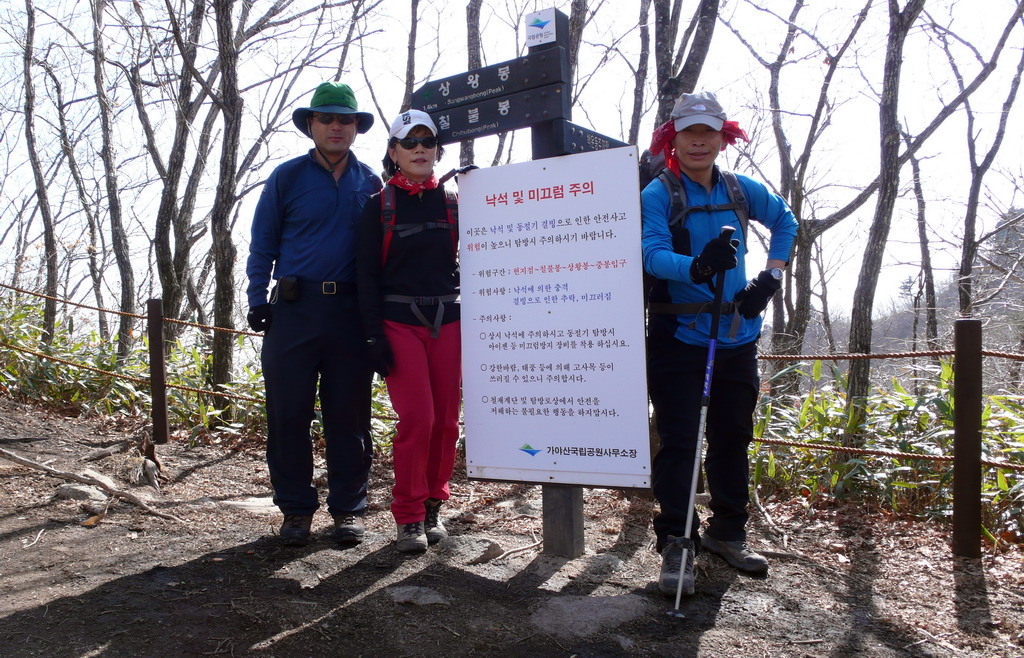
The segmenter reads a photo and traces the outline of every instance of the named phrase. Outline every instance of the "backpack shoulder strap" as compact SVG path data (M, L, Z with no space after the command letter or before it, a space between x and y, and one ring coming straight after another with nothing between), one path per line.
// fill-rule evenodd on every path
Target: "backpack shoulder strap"
M381 260L382 267L386 261L393 234L393 229L395 222L395 190L393 186L389 185L385 185L381 191L381 221L383 225L383 238Z
M451 190L445 189L446 200L447 218L451 233L453 249L457 260L458 255L458 201L457 194Z
M666 168L661 170L657 178L662 182L669 196L671 207L668 225L669 224L670 229L684 218L686 214L687 200L685 189L679 178Z
M683 255L690 255L690 239L689 232L685 225L685 219L689 211L685 188L679 177L666 168L659 173L658 178L665 187L670 199L670 211L668 221L668 225L672 238L673 250L677 253Z
M740 223L742 233L744 246L746 244L749 220L749 205L743 189L734 172L727 170L720 170L721 175L725 181L729 198L734 207L734 211Z

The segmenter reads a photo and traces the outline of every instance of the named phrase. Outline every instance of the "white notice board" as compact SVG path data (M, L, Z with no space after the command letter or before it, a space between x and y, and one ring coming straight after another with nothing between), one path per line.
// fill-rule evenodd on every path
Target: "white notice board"
M464 409L468 474L470 478L615 487L650 487L650 462L642 290L641 236L636 147L632 146L477 170L460 176L460 241Z

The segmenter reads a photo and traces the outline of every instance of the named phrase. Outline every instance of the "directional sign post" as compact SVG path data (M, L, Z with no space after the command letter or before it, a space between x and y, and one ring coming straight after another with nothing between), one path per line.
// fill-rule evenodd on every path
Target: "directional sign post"
M530 127L533 160L617 147L627 144L571 123L570 72L566 55L569 38L568 16L555 9L548 9L526 15L528 56L472 70L455 76L426 82L412 94L411 107L428 112L438 128L439 141L444 144ZM563 485L542 485L544 552L571 558L579 557L584 551L582 487Z

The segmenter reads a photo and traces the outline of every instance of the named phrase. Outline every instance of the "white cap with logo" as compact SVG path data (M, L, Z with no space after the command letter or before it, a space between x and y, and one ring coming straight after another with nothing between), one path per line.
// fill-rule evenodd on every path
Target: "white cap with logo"
M436 126L428 114L420 110L411 109L402 113L395 118L391 125L389 133L389 138L402 139L406 137L412 129L418 126L423 126L429 129L432 135L436 136L438 132Z

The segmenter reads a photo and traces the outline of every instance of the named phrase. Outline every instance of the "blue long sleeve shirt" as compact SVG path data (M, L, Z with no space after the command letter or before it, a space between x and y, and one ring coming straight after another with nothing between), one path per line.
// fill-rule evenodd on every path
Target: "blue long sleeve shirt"
M713 292L707 284L696 284L691 281L689 273L692 261L702 250L706 243L720 234L723 225L736 228L733 237L740 240L737 268L725 272L724 301L729 302L749 281L745 263L746 243L739 220L731 210L710 212L698 211L689 213L684 225L690 236L690 257L674 253L669 225L671 203L665 185L656 178L642 192L642 248L644 268L650 275L666 280L671 303L713 303ZM797 230L795 217L783 199L769 191L763 184L748 177L736 174L748 200L750 219L762 223L771 234L767 258L788 261ZM726 183L715 169L712 191L682 175L688 206L730 204ZM675 338L687 344L707 346L709 340L711 313L676 316ZM734 347L756 341L760 334L763 319L759 316L752 319L740 318L740 325L735 337L730 337L731 318L722 318L718 339L720 347Z
M360 162L350 150L346 169L337 182L331 173L314 159L314 151L283 163L272 172L265 185L254 214L246 272L249 280L247 295L249 308L267 303L268 288L272 280L291 275L307 281L356 282L355 256L358 236L358 223L363 206L369 197L381 189L381 181L370 167Z

